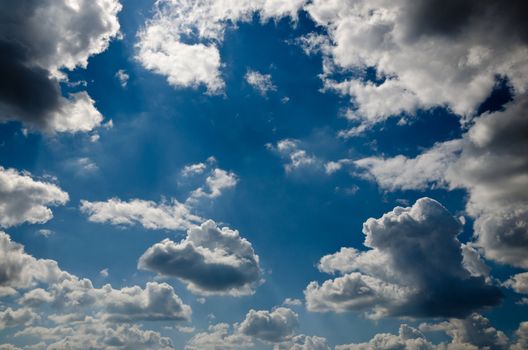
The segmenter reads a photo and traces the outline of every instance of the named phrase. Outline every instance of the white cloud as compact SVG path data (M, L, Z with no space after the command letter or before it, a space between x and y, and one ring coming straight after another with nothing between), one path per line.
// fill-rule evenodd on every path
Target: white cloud
M331 350L327 343L326 339L322 337L314 336L309 336L303 334L297 335L293 337L289 340L281 344L277 347L278 349L297 350Z
M22 308L14 310L12 308L8 308L0 312L0 330L5 328L19 326L28 326L34 321L39 318L37 314L28 308Z
M437 348L430 343L420 331L405 324L401 324L398 335L394 335L389 333L380 333L375 335L369 342L363 343L340 345L336 346L334 350L366 350L370 349L387 350L398 349L421 350L432 350Z
M177 243L167 239L150 247L139 259L138 266L141 269L152 271L165 276L177 277L185 283L190 291L203 295L230 295L235 296L246 295L254 293L254 288L261 283L262 273L259 263L259 258L255 253L250 242L240 236L238 231L225 227L220 229L211 219L198 226L191 227L187 232L187 237L181 241Z
M201 198L213 199L218 197L222 194L224 190L232 188L236 186L238 179L235 173L224 170L219 168L214 168L211 173L205 180L205 184L201 187L193 191L187 201L193 202Z
M119 69L116 73L115 76L119 81L121 86L124 88L127 86L129 78L130 78L128 73L123 69Z
M301 141L294 139L284 139L279 141L278 141L276 147L269 143L265 146L271 150L277 152L286 162L284 166L286 172L291 173L298 170L307 169L316 169L321 167L322 165L321 161L316 157L307 153L307 151L301 148Z
M20 172L14 169L6 169L0 166L0 226L4 227L8 227L20 224L25 222L34 223L44 223L50 220L53 216L51 209L48 206L64 205L69 199L68 194L60 189L57 185L51 183L34 180L28 172Z
M252 70L248 70L245 75L246 82L256 90L264 97L268 92L277 90L277 87L273 83L270 74L263 74L257 71Z
M428 198L421 198L412 207L404 208L398 206L378 219L370 218L362 225L365 236L364 245L371 249L364 252L351 248L343 248L337 253L323 257L320 262L319 269L324 272L341 274L342 276L326 281L321 285L312 281L305 290L307 308L312 311L333 311L337 312L352 311L362 311L372 318L377 318L385 316L438 317L443 316L462 317L482 307L495 305L501 301L501 293L497 287L487 284L483 277L473 275L464 265L463 248L457 237L461 230L461 223L436 201Z
M286 298L283 302L282 304L286 306L300 306L302 305L302 301L300 299L290 298Z
M525 58L528 52L522 22L517 15L524 5L513 3L506 6L494 1L486 2L470 1L447 7L440 2L432 1L417 3L407 0L395 1L337 0L331 1L315 0L304 7L315 22L327 30L330 44L320 44L321 40L315 41L323 50L323 63L325 87L350 96L354 105L352 114L362 125L370 125L402 113L413 115L417 109L428 109L436 107L446 107L462 117L469 118L475 114L478 107L494 88L496 76L508 77L517 93L523 93L526 89L528 69ZM369 66L375 68L380 82L365 82L364 77ZM331 76L344 70L355 73L351 79L335 80Z
M528 272L522 272L524 273L519 273L514 275L505 282L504 284L506 287L510 288L516 292L522 294L528 294Z
M271 311L263 310L257 311L252 309L247 314L245 319L240 324L238 329L241 333L258 339L266 342L275 343L282 342L292 337L298 325L298 315L289 308L279 307Z
M88 215L88 219L93 222L104 223L110 223L114 225L128 225L139 224L148 229L157 229L184 230L201 221L201 218L191 213L188 207L174 199L169 202L156 203L156 202L137 199L133 199L129 201L123 201L117 198L112 198L103 202L90 202L82 199L80 208L82 212Z
M145 68L166 76L169 83L176 87L196 87L200 85L206 86L209 93L219 93L223 90L224 86L220 71L222 66L219 49L226 28L233 26L238 22L247 22L251 20L253 14L258 13L263 22L288 16L296 18L297 12L305 2L305 0L288 1L284 0L230 1L206 0L197 1L181 0L161 0L156 3L154 15L139 32L137 45L138 51L137 58ZM191 44L187 43L189 37L197 41Z

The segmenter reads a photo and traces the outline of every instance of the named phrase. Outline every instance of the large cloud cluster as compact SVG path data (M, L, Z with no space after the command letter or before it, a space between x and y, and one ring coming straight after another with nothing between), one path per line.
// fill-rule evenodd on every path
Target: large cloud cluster
M94 102L86 92L82 91L63 97L59 83L65 76L61 69L73 70L78 67L86 67L89 57L105 50L110 40L118 35L119 27L117 15L122 5L116 0L90 1L86 0L66 1L57 1L53 0L39 1L32 0L18 1L7 0L1 4L6 10L0 16L0 72L3 77L0 87L0 120L18 120L30 127L50 132L67 132L90 131L101 124L103 117L95 107Z
M192 227L187 232L187 237L178 243L167 238L151 247L139 258L138 267L142 269L152 271L164 276L175 277L183 281L192 292L205 295L245 295L253 293L255 287L261 283L262 273L259 263L259 257L255 253L250 242L240 236L239 232L225 227L219 228L214 221L209 220L198 226Z
M428 198L422 198L409 208L398 207L378 219L368 219L364 224L365 244L370 250L362 252L350 248L322 258L319 267L321 271L332 273L339 272L342 276L326 281L321 285L312 281L305 290L305 295L308 309L314 311L362 311L374 318L390 315L397 316L428 317L463 317L477 309L496 305L502 300L499 288L487 284L483 277L472 274L465 266L463 248L457 237L461 230L461 224L440 203Z
M315 23L326 29L329 40L323 40L315 35L308 36L302 41L310 47L322 43L325 57L323 78L327 88L334 89L352 98L354 107L348 115L353 119L359 119L363 125L371 125L395 115L406 114L412 115L419 109L446 107L462 117L469 118L476 114L478 107L494 88L497 76L508 77L516 93L524 93L526 89L528 66L526 58L528 52L527 27L520 14L528 10L524 1L450 1L422 0L418 1L354 0L315 0L305 7ZM343 80L333 80L333 73L344 71L352 71L352 78ZM368 68L374 68L377 74L376 81L365 80ZM352 129L359 132L365 128Z
M191 314L191 308L183 303L171 286L165 283L151 282L144 288L137 286L115 289L109 284L96 289L89 279L81 279L59 268L55 260L37 259L25 252L23 246L12 241L6 233L0 231L0 256L3 263L0 267L0 292L4 295L12 295L15 303L12 307L0 312L0 328L8 327L25 326L23 330L16 333L17 336L25 336L37 339L46 343L49 349L84 349L88 344L92 344L94 349L113 348L134 348L134 343L136 347L157 349L172 347L170 340L162 337L156 332L142 330L136 323L142 321L189 321ZM57 325L49 328L49 321Z
M161 0L156 3L154 15L138 33L137 58L145 68L166 76L170 85L177 87L196 87L200 85L206 86L209 93L220 93L225 86L220 71L222 66L219 49L219 45L222 41L226 28L233 26L240 22L246 22L251 20L254 14L259 14L263 22L288 16L296 18L297 12L304 4L306 0L244 0L240 1L206 0L195 1L185 0Z

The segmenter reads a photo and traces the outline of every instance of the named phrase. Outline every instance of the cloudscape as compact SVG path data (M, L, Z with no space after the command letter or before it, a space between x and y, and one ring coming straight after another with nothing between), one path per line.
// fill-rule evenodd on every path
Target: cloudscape
M361 350L528 350L528 35L528 1L517 0L0 0L0 350L171 350Z

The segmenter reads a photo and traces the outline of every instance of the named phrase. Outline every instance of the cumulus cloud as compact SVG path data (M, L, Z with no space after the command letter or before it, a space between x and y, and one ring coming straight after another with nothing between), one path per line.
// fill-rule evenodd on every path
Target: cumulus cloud
M0 49L1 53L0 72L4 78L0 88L0 120L18 120L30 127L49 132L83 132L92 130L101 124L103 117L95 107L94 102L84 90L64 97L61 92L59 81L66 79L62 69L72 70L79 67L86 68L90 56L103 52L108 47L109 41L118 35L119 27L117 15L122 5L116 0L107 0L95 2L84 0L74 1L8 1L3 5L11 9L0 17Z
M298 315L289 308L279 307L271 311L263 310L257 311L252 309L247 313L246 317L239 326L239 331L243 334L253 337L266 342L275 343L282 342L292 337L298 325Z
M287 173L291 173L297 170L314 168L318 168L322 166L321 160L310 154L305 150L301 148L301 141L294 139L284 139L277 142L276 146L269 143L265 146L270 150L275 152L285 161L284 168Z
M528 159L526 155L528 148L528 140L525 136L528 129L526 114L528 107L528 94L519 96L502 110L484 114L478 118L461 139L440 143L415 158L409 158L401 155L393 158L371 157L355 161L355 165L365 170L365 176L375 180L381 188L389 191L414 189L421 190L435 186L453 189L460 188L468 191L469 196L466 208L468 214L475 218L474 229L475 246L482 249L486 258L524 268L528 267L528 191Z
M127 86L129 78L130 78L128 73L123 69L119 69L116 73L115 76L118 80L119 81L121 86L124 88Z
M166 283L148 282L144 288L134 286L117 289L108 284L96 289L89 279L82 279L59 268L56 261L36 258L26 253L22 245L13 242L6 233L0 232L0 256L3 262L0 271L0 291L2 295L21 295L13 301L23 307L16 309L12 307L0 312L0 328L22 325L27 326L16 335L30 336L46 343L49 349L58 349L64 347L72 349L85 349L87 344L93 344L93 349L103 349L110 345L120 348L131 348L117 343L111 345L109 341L120 339L123 344L146 344L144 348L159 349L160 342L169 347L173 345L166 337L162 342L159 333L141 330L135 323L141 321L189 321L192 313L191 308L183 303L172 287ZM59 326L50 328L48 320ZM126 339L130 331L130 339Z
M179 242L166 239L152 246L140 258L137 266L141 269L152 271L164 276L176 277L185 283L190 291L204 295L230 295L234 296L252 294L256 286L261 283L262 273L259 263L259 257L255 253L250 242L240 236L239 232L225 227L219 228L214 221L208 220L199 226L191 227L187 232L187 237Z
M229 2L213 0L190 1L186 0L163 0L156 3L153 16L138 33L137 58L145 68L167 77L169 84L176 87L196 87L202 85L206 87L209 93L220 93L225 85L220 72L222 66L219 48L223 40L224 33L227 28L236 26L237 22L249 22L254 14L259 14L262 22L289 16L295 19L305 0L288 1L284 0L233 1Z
M363 252L350 248L344 248L339 252L322 258L319 265L321 271L329 273L340 273L339 277L325 281L322 285L312 281L305 290L307 308L312 311L359 311L366 312L370 318L378 318L386 315L420 317L463 317L478 309L498 304L501 299L501 292L497 287L487 284L484 277L472 275L463 262L463 248L457 237L461 230L461 224L440 203L428 198L422 198L409 208L397 207L378 219L370 218L362 225L365 236L364 245L370 249Z
M6 169L0 166L0 226L4 227L8 227L20 224L25 222L34 223L44 223L50 220L53 216L51 209L47 206L64 205L69 199L68 194L60 189L57 185L51 183L34 180L30 174L26 172L20 172L14 169Z
M293 337L289 340L278 345L277 349L298 350L330 350L331 348L329 347L325 338L316 336L309 336L302 334L301 335L297 335Z
M527 9L523 1L513 1L505 5L499 1L467 1L462 3L455 1L410 1L406 0L394 1L339 0L331 1L315 0L304 7L312 19L327 31L328 41L316 40L323 53L323 79L326 88L335 90L352 98L353 107L349 116L364 125L371 125L396 115L405 114L413 115L417 110L444 107L467 119L475 115L478 107L494 88L497 76L508 77L516 93L525 93L527 77L527 63L525 58L528 51L526 36L526 26L518 15ZM374 68L377 74L376 81L366 81L365 76L368 68ZM334 73L341 73L350 71L352 76L346 79L333 78Z
M510 288L517 293L521 294L528 295L528 272L519 273L514 275L502 284L506 287ZM518 303L523 304L528 304L528 296L521 299Z
M209 326L208 331L199 333L193 336L185 346L185 350L218 350L241 349L253 347L253 343L250 337L244 335L232 330L230 325L225 323L221 323Z
M213 199L218 197L227 189L235 187L238 181L237 176L232 172L227 171L219 168L214 168L211 173L205 180L205 184L201 187L193 191L189 197L188 201L195 201L201 198L206 198Z
M268 92L277 90L277 87L273 84L272 79L270 74L263 74L257 71L248 70L244 77L247 83L263 96L267 95Z
M112 198L106 201L92 202L84 200L81 201L80 211L89 216L88 219L93 222L104 223L110 223L114 225L130 225L139 224L148 229L157 229L184 230L196 223L202 221L201 218L191 213L190 209L184 204L174 199L169 202L163 202L159 203L138 199L133 199L129 201L123 201L117 198Z

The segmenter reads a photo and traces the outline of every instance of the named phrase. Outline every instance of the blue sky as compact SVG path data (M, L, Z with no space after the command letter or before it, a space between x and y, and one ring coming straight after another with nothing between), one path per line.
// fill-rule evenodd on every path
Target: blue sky
M441 349L447 346L465 348L520 349L528 344L526 312L528 301L528 228L526 89L526 26L517 14L525 5L515 1L492 16L499 3L455 2L449 6L436 1L386 3L382 1L168 1L151 2L107 0L93 3L80 1L6 2L0 18L3 73L10 72L0 91L0 225L5 232L0 245L0 339L6 349L248 349Z

